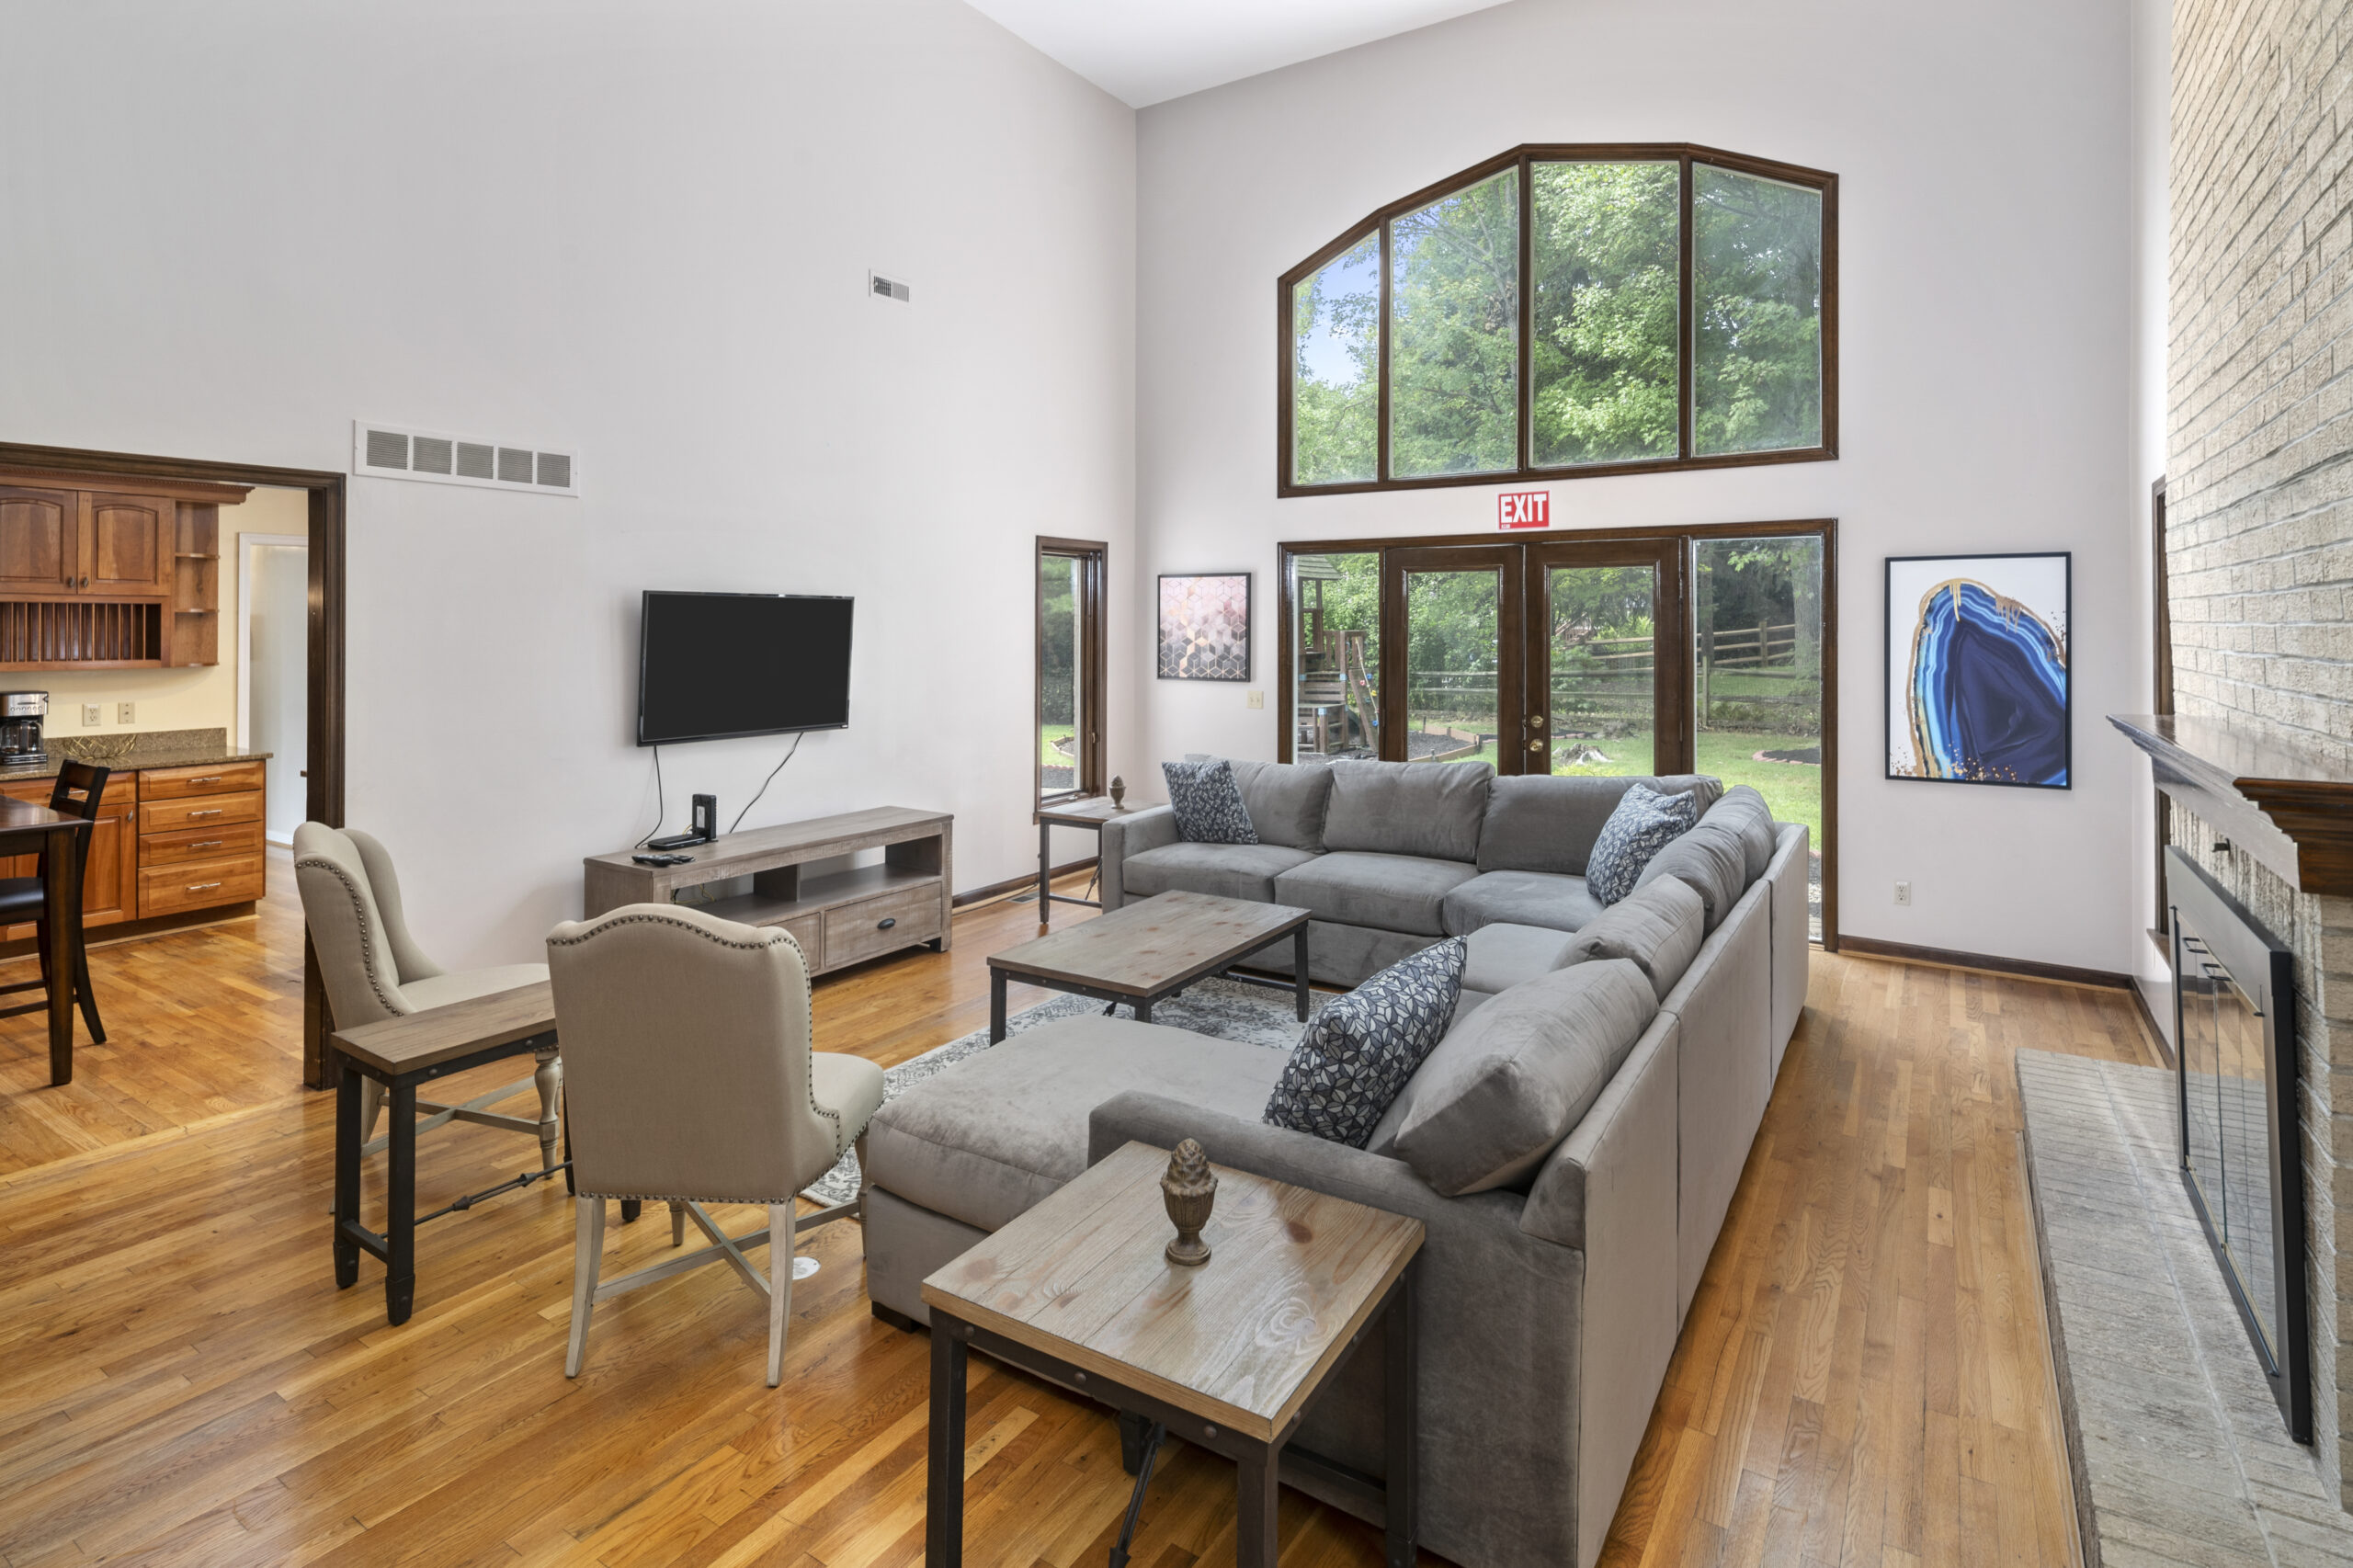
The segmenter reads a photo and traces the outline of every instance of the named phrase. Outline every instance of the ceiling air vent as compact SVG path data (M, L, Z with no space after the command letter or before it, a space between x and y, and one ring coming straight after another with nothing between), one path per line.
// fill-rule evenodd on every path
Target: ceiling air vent
M550 494L577 495L577 453L548 450L536 446L401 428L361 419L354 423L354 472L357 475L393 478Z

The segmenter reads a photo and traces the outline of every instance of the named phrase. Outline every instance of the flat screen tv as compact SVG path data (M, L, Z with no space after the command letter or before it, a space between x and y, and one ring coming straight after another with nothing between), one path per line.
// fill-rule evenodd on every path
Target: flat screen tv
M843 727L847 723L853 599L849 597L648 591L642 594L638 744L648 745Z

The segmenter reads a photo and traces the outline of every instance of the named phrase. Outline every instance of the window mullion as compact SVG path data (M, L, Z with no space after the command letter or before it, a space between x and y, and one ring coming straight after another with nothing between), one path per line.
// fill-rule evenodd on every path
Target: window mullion
M1379 256L1380 276L1378 320L1377 456L1376 470L1378 481L1384 483L1392 478L1392 233L1390 220L1384 216L1379 222Z
M1519 226L1518 244L1518 304L1517 413L1517 471L1522 477L1529 473L1532 463L1532 234L1534 217L1532 186L1532 160L1523 154L1518 163Z

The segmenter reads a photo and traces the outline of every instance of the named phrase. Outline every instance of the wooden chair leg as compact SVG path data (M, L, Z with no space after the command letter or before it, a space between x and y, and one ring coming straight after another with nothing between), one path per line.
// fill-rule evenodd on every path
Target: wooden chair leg
M771 1389L780 1384L793 1280L795 1203L769 1204L769 1335L767 1382Z
M575 1378L582 1369L600 1267L606 1220L605 1199L583 1196L575 1198L575 1275L565 1369L566 1378Z
M75 991L79 1008L94 1044L104 1044L107 1037L100 1018L89 976L85 945L77 933L74 956Z
M685 1238L685 1230L688 1214L686 1201L672 1201L669 1205L674 1247L682 1245Z
M560 1162L557 1153L560 1129L558 1109L562 1081L562 1069L558 1051L550 1050L535 1053L537 1064L533 1078L540 1100L539 1137L542 1152L542 1169L552 1169Z

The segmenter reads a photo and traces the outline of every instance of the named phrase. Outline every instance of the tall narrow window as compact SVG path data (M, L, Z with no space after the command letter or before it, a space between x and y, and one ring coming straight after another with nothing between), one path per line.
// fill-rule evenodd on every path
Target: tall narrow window
M1534 164L1532 392L1531 464L1536 467L1673 459L1677 452L1680 252L1679 166L1675 162Z
M1517 467L1518 353L1520 260L1518 177L1515 167L1393 219L1391 227L1390 321L1392 471L1407 477L1510 471Z
M1106 545L1099 542L1040 538L1037 540L1036 676L1034 744L1038 800L1042 802L1095 794L1103 789L1102 738L1103 607Z
M1693 399L1693 448L1700 456L1819 447L1823 429L1823 195L1821 190L1702 164L1695 165L1693 187L1695 357Z
M1370 233L1292 290L1294 404L1292 471L1310 484L1373 480L1377 472L1379 360L1380 236Z

